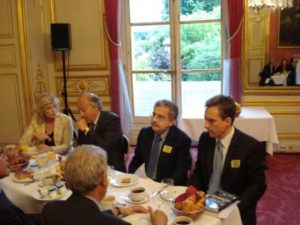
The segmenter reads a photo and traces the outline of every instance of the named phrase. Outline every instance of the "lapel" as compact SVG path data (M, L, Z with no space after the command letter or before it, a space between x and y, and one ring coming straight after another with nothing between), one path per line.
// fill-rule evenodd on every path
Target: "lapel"
M210 140L207 144L207 149L210 149L207 152L207 163L206 165L208 166L207 171L208 169L208 174L211 174L212 172L214 161L215 148L216 144L215 138L210 138L209 136L209 140Z
M166 137L163 143L162 144L162 148L163 150L163 146L166 145L173 146L176 141L174 138L174 135L173 135L175 127L174 126L176 125L174 125L170 127L167 135L166 136Z
M146 148L145 154L145 158L147 162L149 161L152 147L152 145L154 137L154 132L150 126L149 128L149 132L150 130L149 134L148 132L144 133L146 134L146 139L145 137L144 142L143 144L145 150Z
M223 168L223 172L224 171L229 168L231 167L231 160L233 159L233 155L238 155L235 153L239 150L238 145L238 138L239 140L238 135L239 137L238 131L236 128L230 144L228 150L225 160Z
M97 123L95 127L95 131L100 130L101 130L105 121L105 116L106 118L105 111L101 110L100 113L100 115L98 119Z
M62 126L59 125L62 124L63 121L61 121L61 117L59 113L58 113L56 117L55 116L54 125L54 139L55 145L60 142L59 138L60 138L61 135L59 135L63 132L61 132Z

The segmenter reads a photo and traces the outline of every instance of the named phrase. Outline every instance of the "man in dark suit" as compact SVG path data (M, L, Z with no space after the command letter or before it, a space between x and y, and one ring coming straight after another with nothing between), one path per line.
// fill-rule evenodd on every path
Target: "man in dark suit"
M129 172L134 173L144 162L147 176L159 182L164 178L172 178L175 185L187 185L188 173L191 166L190 146L191 142L190 138L181 130L176 125L176 121L178 114L178 108L173 102L166 100L160 100L155 103L151 121L151 127L142 128L138 136L137 144L135 150L135 154L129 166ZM159 137L158 150L157 154L154 149L155 141Z
M260 86L273 85L273 80L271 80L271 77L274 73L275 75L276 69L272 62L271 62L267 64L266 64L263 69L261 73L259 74L260 78L259 84Z
M211 193L218 189L222 189L230 193L237 195L240 202L238 205L240 212L243 225L256 225L256 206L258 201L262 196L266 190L265 175L264 173L266 168L265 163L265 153L261 145L257 140L235 128L233 125L236 113L236 109L235 102L229 97L220 95L212 98L206 102L205 119L205 128L208 130L201 135L198 145L198 155L195 169L191 179L191 184L196 187L206 192ZM222 170L219 178L217 187L214 186L215 163L218 149L216 143L221 143L222 159Z
M104 111L102 108L102 104L100 98L96 95L92 93L86 93L79 97L77 102L77 106L79 110L81 118L78 119L77 124L79 129L78 134L78 144L90 144L98 146L102 148L107 152L108 156L108 164L114 167L114 169L125 172L124 152L122 150L122 131L119 117L115 114L111 112Z
M146 213L149 211L143 207L138 205L120 208L115 207L107 211L101 211L98 204L106 194L108 184L107 179L107 173L106 152L97 146L89 145L83 145L78 147L68 155L64 167L64 177L68 187L74 192L67 200L55 201L47 203L44 207L42 213L42 217L43 225L98 225L102 224L107 225L128 225L130 224L122 220L119 216L127 216L136 213ZM151 220L154 225L167 225L167 216L161 211L157 209L154 213L149 207Z
M29 225L40 224L40 220L39 215L25 215L22 210L18 208L8 199L3 190L2 191L0 186L0 224L7 225ZM6 164L5 160L3 159L1 155L0 156L0 179L5 177L9 175L9 171Z

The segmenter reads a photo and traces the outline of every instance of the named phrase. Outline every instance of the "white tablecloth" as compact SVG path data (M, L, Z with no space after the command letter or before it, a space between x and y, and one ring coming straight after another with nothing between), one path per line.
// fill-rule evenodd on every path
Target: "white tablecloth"
M32 197L32 193L36 191L38 187L38 183L34 183L26 185L19 183L15 183L12 179L13 174L1 180L0 179L0 184L2 188L13 203L27 213L40 213L45 202L36 200ZM223 210L222 214L218 214L206 211L203 211L201 215L199 216L195 222L195 224L216 225L241 225L241 221L239 211L236 205L232 205L227 210L228 215ZM157 197L151 199L147 202L142 205L146 207L151 205L154 209L159 208L163 210L167 213L168 217L169 225L171 225L175 217L174 213L167 202L161 199L159 195L155 196ZM129 192L132 187L117 187L109 186L107 194L111 194L116 196L117 202L123 204L129 204L126 200L127 196ZM155 182L148 178L139 178L138 182L135 186L144 186L149 194L160 189L163 185L163 184ZM65 199L71 195L69 195L62 198Z
M20 183L16 183L13 179L14 173L11 173L9 176L0 180L0 186L7 196L14 204L20 208L26 213L40 213L46 201L43 201L37 200L33 198L33 194L38 191L39 186L39 182L30 183L28 184ZM63 199L67 199L71 194L70 192L63 197L61 198Z
M266 141L266 152L272 155L274 151L279 143L276 129L274 119L270 113L266 109L262 107L242 107L242 110L240 116L236 118L234 123L235 127L250 135L254 137L261 142ZM200 118L182 118L179 123L179 125L189 136L194 141L198 141L201 133L205 131L204 124L204 118L202 117Z
M281 85L286 86L286 80L288 75L286 74L276 74L272 76L271 77L271 78L274 82L275 85Z

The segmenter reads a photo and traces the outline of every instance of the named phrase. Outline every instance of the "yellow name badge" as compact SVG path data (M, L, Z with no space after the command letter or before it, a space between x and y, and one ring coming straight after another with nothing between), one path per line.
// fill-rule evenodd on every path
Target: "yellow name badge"
M239 160L231 160L231 168L240 168L241 161Z
M172 151L172 146L166 145L164 145L163 150L163 152L167 153L171 153Z

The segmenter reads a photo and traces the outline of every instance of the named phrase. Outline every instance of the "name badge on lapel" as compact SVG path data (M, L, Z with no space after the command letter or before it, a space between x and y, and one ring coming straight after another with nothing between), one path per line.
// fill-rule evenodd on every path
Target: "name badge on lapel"
M163 148L163 152L167 153L171 153L172 151L172 146L166 145L164 145Z
M240 168L241 161L239 160L231 160L231 168Z

